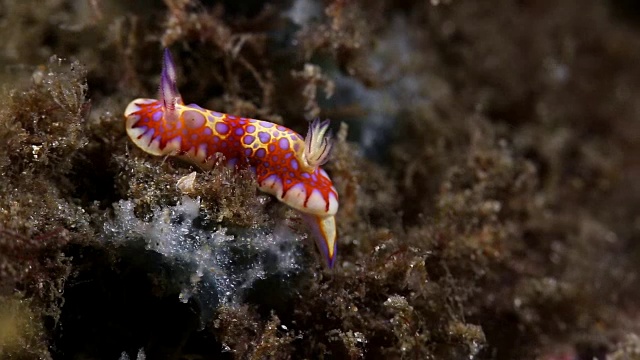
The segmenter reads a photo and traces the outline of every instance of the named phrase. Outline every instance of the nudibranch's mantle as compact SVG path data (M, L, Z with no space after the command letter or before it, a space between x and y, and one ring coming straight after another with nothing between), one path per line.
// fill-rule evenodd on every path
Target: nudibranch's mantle
M176 87L176 71L169 52L165 49L159 99L136 99L129 104L125 111L127 133L132 141L144 151L154 155L168 155L180 157L204 169L210 169L215 165L217 152L223 155L228 166L247 166L256 174L259 189L275 196L281 201L300 211L316 237L318 246L326 258L329 267L333 266L335 259L337 239L334 214L338 211L338 194L326 172L319 167L327 161L331 146L331 138L327 136L329 122L316 120L311 123L306 139L286 127L265 121L234 116L204 109L194 104L185 105Z

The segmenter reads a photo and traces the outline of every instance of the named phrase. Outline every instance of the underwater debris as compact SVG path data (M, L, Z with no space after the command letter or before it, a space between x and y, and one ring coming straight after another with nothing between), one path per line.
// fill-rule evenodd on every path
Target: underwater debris
M51 359L46 344L46 333L42 322L38 315L39 307L34 305L33 302L20 296L4 295L0 295L0 358L26 358Z
M305 26L309 24L311 20L317 20L321 18L323 14L323 9L322 5L319 1L315 0L295 0L291 3L291 7L287 10L283 12L283 16L285 17L295 24L299 26Z
M305 301L298 304L294 312L293 321L298 329L306 329L305 338L317 339L310 344L306 342L297 346L295 354L301 357L310 357L319 353L330 353L337 358L400 358L404 356L420 358L461 358L477 354L485 343L481 328L460 320L460 310L448 304L457 288L428 274L425 261L429 256L425 250L401 246L393 239L388 239L378 246L373 255L365 254L358 264L344 268L330 279L321 283L312 283L304 294Z
M616 344L615 349L608 354L607 355L606 360L636 360L640 359L640 337L634 333L630 333L625 336L623 340Z
M179 1L165 0L168 10L168 19L162 37L162 45L166 48L177 42L197 41L204 46L209 45L216 49L216 63L220 63L223 68L220 73L216 73L213 77L224 77L224 84L227 102L235 103L229 112L238 113L243 104L247 105L244 99L261 96L260 107L251 106L261 118L269 118L274 101L274 85L272 81L272 68L263 66L258 60L264 58L267 51L267 38L266 34L254 31L248 32L238 32L228 23L228 19L223 16L223 7L219 6L212 11L206 11L194 0ZM252 96L239 96L244 92L248 92ZM208 72L211 72L211 65L207 63ZM248 81L256 86L245 86ZM259 90L261 94L257 95L255 90ZM267 20L265 30L269 28ZM263 11L268 15L269 11Z
M325 74L323 74L321 67L317 65L309 63L305 63L302 71L292 71L291 76L295 79L299 79L304 85L302 92L302 95L306 100L304 108L305 119L309 121L319 117L320 113L320 107L316 98L319 86L321 86L325 95L325 100L329 99L333 96L335 89L335 82Z
M64 279L68 276L70 269L69 259L64 256L63 249L70 241L69 233L62 229L32 237L28 237L11 230L0 228L0 296L9 296L15 293L21 293L32 301L43 307L55 318L58 314L57 304L62 298L61 292L64 285Z
M219 310L217 317L213 322L212 331L222 344L224 352L231 352L236 358L245 359L284 359L291 358L287 355L292 349L292 343L296 338L300 340L301 336L294 336L293 332L281 323L278 317L272 314L267 321L261 321L260 317L247 306L235 307L222 306Z
M303 54L303 59L308 60L314 55L326 53L335 58L339 67L345 69L346 73L362 80L368 84L375 83L376 76L371 72L366 63L368 55L367 51L373 42L372 35L376 33L374 27L380 23L366 17L371 15L375 12L367 13L360 4L346 1L336 1L328 3L324 11L325 16L319 21L309 22L296 33L296 42L300 47L299 51ZM305 6L308 10L313 11L313 6ZM308 18L314 18L311 14Z
M183 193L188 194L193 192L194 190L194 181L195 183L197 173L196 172L192 172L188 175L184 176L177 181L176 187Z
M47 66L38 69L31 84L25 89L12 89L6 97L7 103L0 112L0 172L3 180L0 185L0 225L8 229L12 229L27 236L54 231L62 227L84 231L88 229L88 216L84 210L65 197L74 191L74 177L69 175L80 152L86 145L85 118L87 111L86 89L86 69L76 61L70 64L52 55Z
M401 343L399 344L401 353L409 353L417 344L414 342L418 340L416 337L412 336L415 332L410 320L416 317L415 310L409 304L405 298L397 295L393 295L386 300L383 304L393 315L393 318L389 321L397 338Z
M326 334L328 341L333 342L340 341L344 346L347 350L347 353L350 359L363 358L365 354L364 349L366 345L367 341L365 336L360 332L354 332L350 330L345 332L335 329L330 331Z
M247 169L237 170L224 166L218 166L207 172L199 172L193 184L193 192L188 195L194 198L200 198L206 219L220 223L244 227L262 226L269 221L265 209L270 202L268 196L256 196L256 183L255 176ZM135 209L137 217L144 219L150 216L155 208L170 205L174 205L181 199L183 195L176 185L180 179L194 172L187 168L171 166L171 161L166 161L159 165L157 161L140 156L115 156L116 165L119 170L116 180L116 187L121 197L135 199Z
M27 162L41 168L54 169L56 173L64 173L69 171L74 153L88 144L84 128L84 120L88 110L86 74L86 70L77 60L69 63L53 55L48 61L48 65L35 71L32 78L33 83L28 90L20 92L14 90L11 94L9 104L2 117L9 117L3 121L9 124L20 124L26 136L22 137L22 148L19 153L27 152L23 158L15 155L16 149L9 149L5 156L14 156L11 170L16 171L23 169ZM19 144L9 143L8 146ZM17 164L21 165L15 170Z
M140 348L136 356L135 360L146 360L146 356L144 350L144 348ZM122 352L121 356L120 356L119 360L130 360L130 359L129 355L125 352Z

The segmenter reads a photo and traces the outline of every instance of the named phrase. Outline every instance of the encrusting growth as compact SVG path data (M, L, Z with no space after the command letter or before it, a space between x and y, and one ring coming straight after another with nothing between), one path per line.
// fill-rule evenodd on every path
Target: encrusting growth
M184 105L176 85L176 70L169 51L165 48L159 93L161 99L135 99L125 108L126 130L131 140L145 152L155 155L168 155L182 158L204 169L210 169L216 164L216 153L221 153L228 166L245 166L251 169L256 175L260 190L275 196L281 201L299 211L312 230L319 248L325 257L329 267L333 267L336 254L337 236L334 216L338 208L338 195L328 175L320 166L327 161L332 145L329 133L329 121L314 120L310 125L306 139L286 127L265 121L240 117L204 109L194 104Z

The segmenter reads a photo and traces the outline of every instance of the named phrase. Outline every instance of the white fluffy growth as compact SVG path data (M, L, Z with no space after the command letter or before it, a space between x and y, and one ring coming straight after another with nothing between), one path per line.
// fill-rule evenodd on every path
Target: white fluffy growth
M214 308L218 303L238 302L246 289L259 279L263 279L271 273L286 274L300 270L299 257L299 247L291 245L301 243L295 234L286 226L281 226L272 231L265 229L245 229L242 236L230 236L225 228L206 229L194 222L200 216L200 200L184 196L178 205L154 210L152 221L143 221L134 216L134 202L122 200L114 205L115 219L105 225L105 236L107 241L122 243L143 239L147 249L160 253L169 260L193 268L189 284L182 291L180 298L185 302L194 295L204 304L210 303ZM218 298L208 302L206 297ZM243 259L238 259L238 252Z

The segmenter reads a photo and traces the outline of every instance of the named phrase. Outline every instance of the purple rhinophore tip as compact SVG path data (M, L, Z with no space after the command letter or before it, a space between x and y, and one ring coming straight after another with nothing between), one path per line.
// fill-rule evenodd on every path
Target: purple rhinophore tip
M165 48L164 53L162 71L161 76L160 93L165 113L165 118L169 120L173 119L177 121L178 115L175 110L176 104L180 102L180 95L177 88L176 81L176 69L169 50Z
M171 82L175 85L177 77L176 74L176 69L170 52L168 48L165 48L163 56L163 75L166 74L170 82Z

